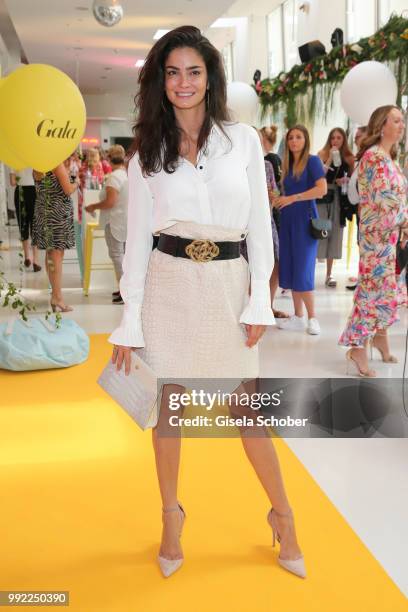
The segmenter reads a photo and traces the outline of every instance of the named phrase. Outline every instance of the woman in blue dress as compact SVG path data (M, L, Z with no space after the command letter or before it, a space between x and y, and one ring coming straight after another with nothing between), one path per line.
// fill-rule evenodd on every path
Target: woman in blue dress
M324 196L328 190L323 165L318 156L310 155L310 139L307 129L301 125L296 125L289 130L286 136L286 143L282 171L282 186L284 194L274 200L274 205L281 209L279 234L280 254L279 284L284 289L292 289L295 314L288 319L277 320L278 328L290 330L306 330L310 334L315 335L320 333L320 325L315 315L313 294L314 288L315 265L318 245L318 241L310 235L310 218L318 217L315 199ZM306 325L303 316L305 306L309 320Z

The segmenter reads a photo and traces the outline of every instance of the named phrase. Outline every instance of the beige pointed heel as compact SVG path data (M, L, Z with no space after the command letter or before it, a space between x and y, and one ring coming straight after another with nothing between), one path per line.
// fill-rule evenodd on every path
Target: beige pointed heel
M371 355L371 360L373 360L373 348L376 348L379 352L381 356L382 361L385 363L398 363L398 358L391 354L385 355L384 349L377 345L375 343L376 336L374 336L371 341L370 343ZM379 334L378 331L376 335L380 336L386 336L386 334Z
M349 367L352 362L357 370L357 372L360 377L365 377L372 378L376 377L376 373L375 370L369 370L371 369L363 370L362 370L357 362L353 359L352 354L352 350L354 349L349 349L346 353L347 369L346 374L350 375L349 371Z
M169 577L179 569L183 563L184 559L183 557L175 559L168 559L162 556L158 555L158 563L162 573L165 578ZM177 507L162 509L163 515L167 513L177 511L182 514L179 536L180 539L183 527L186 516L185 512L180 503Z
M301 578L306 578L306 571L303 554L295 559L282 559L279 555L278 560L279 564L286 570ZM267 520L272 529L273 540L272 545L274 548L276 539L280 544L281 539L276 522L276 517L291 517L293 521L293 515L292 510L285 514L279 513L272 507L267 516Z

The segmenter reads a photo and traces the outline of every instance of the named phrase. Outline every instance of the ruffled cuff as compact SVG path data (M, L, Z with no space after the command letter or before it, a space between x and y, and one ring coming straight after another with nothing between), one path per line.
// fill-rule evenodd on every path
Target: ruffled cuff
M115 329L108 339L109 342L116 345L142 348L145 344L142 327L141 312L141 304L125 304L124 311L121 323L119 327Z
M244 323L252 325L275 325L275 318L271 307L269 282L261 281L251 281L251 296L249 297L249 301L241 315L240 319L240 323Z

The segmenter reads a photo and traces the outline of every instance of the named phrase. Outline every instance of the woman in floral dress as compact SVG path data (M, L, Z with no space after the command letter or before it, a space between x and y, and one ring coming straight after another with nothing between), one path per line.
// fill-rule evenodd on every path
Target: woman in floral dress
M354 305L346 327L340 339L339 344L352 347L346 354L348 361L353 361L360 375L371 377L376 376L375 371L368 368L367 346L370 342L378 349L384 362L395 363L397 358L390 354L387 333L387 328L398 320L397 310L398 304L397 294L398 290L396 272L396 245L401 231L401 239L404 244L408 237L407 180L395 162L397 151L397 145L404 133L403 115L397 107L389 105L376 109L370 118L367 135L363 141L358 155L359 163L358 183L360 198L360 253L359 276L354 298Z

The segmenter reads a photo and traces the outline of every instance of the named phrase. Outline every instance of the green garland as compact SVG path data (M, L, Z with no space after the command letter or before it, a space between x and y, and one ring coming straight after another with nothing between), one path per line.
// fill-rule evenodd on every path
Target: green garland
M312 120L318 110L325 119L332 107L335 90L349 71L360 62L371 60L393 63L398 85L398 97L397 104L401 104L401 98L408 86L408 19L393 15L385 26L370 37L364 38L355 43L335 47L328 54L314 59L309 62L294 66L288 73L281 72L276 78L262 80L258 91L263 117L270 111L275 114L282 109L286 112L289 127L299 120Z

